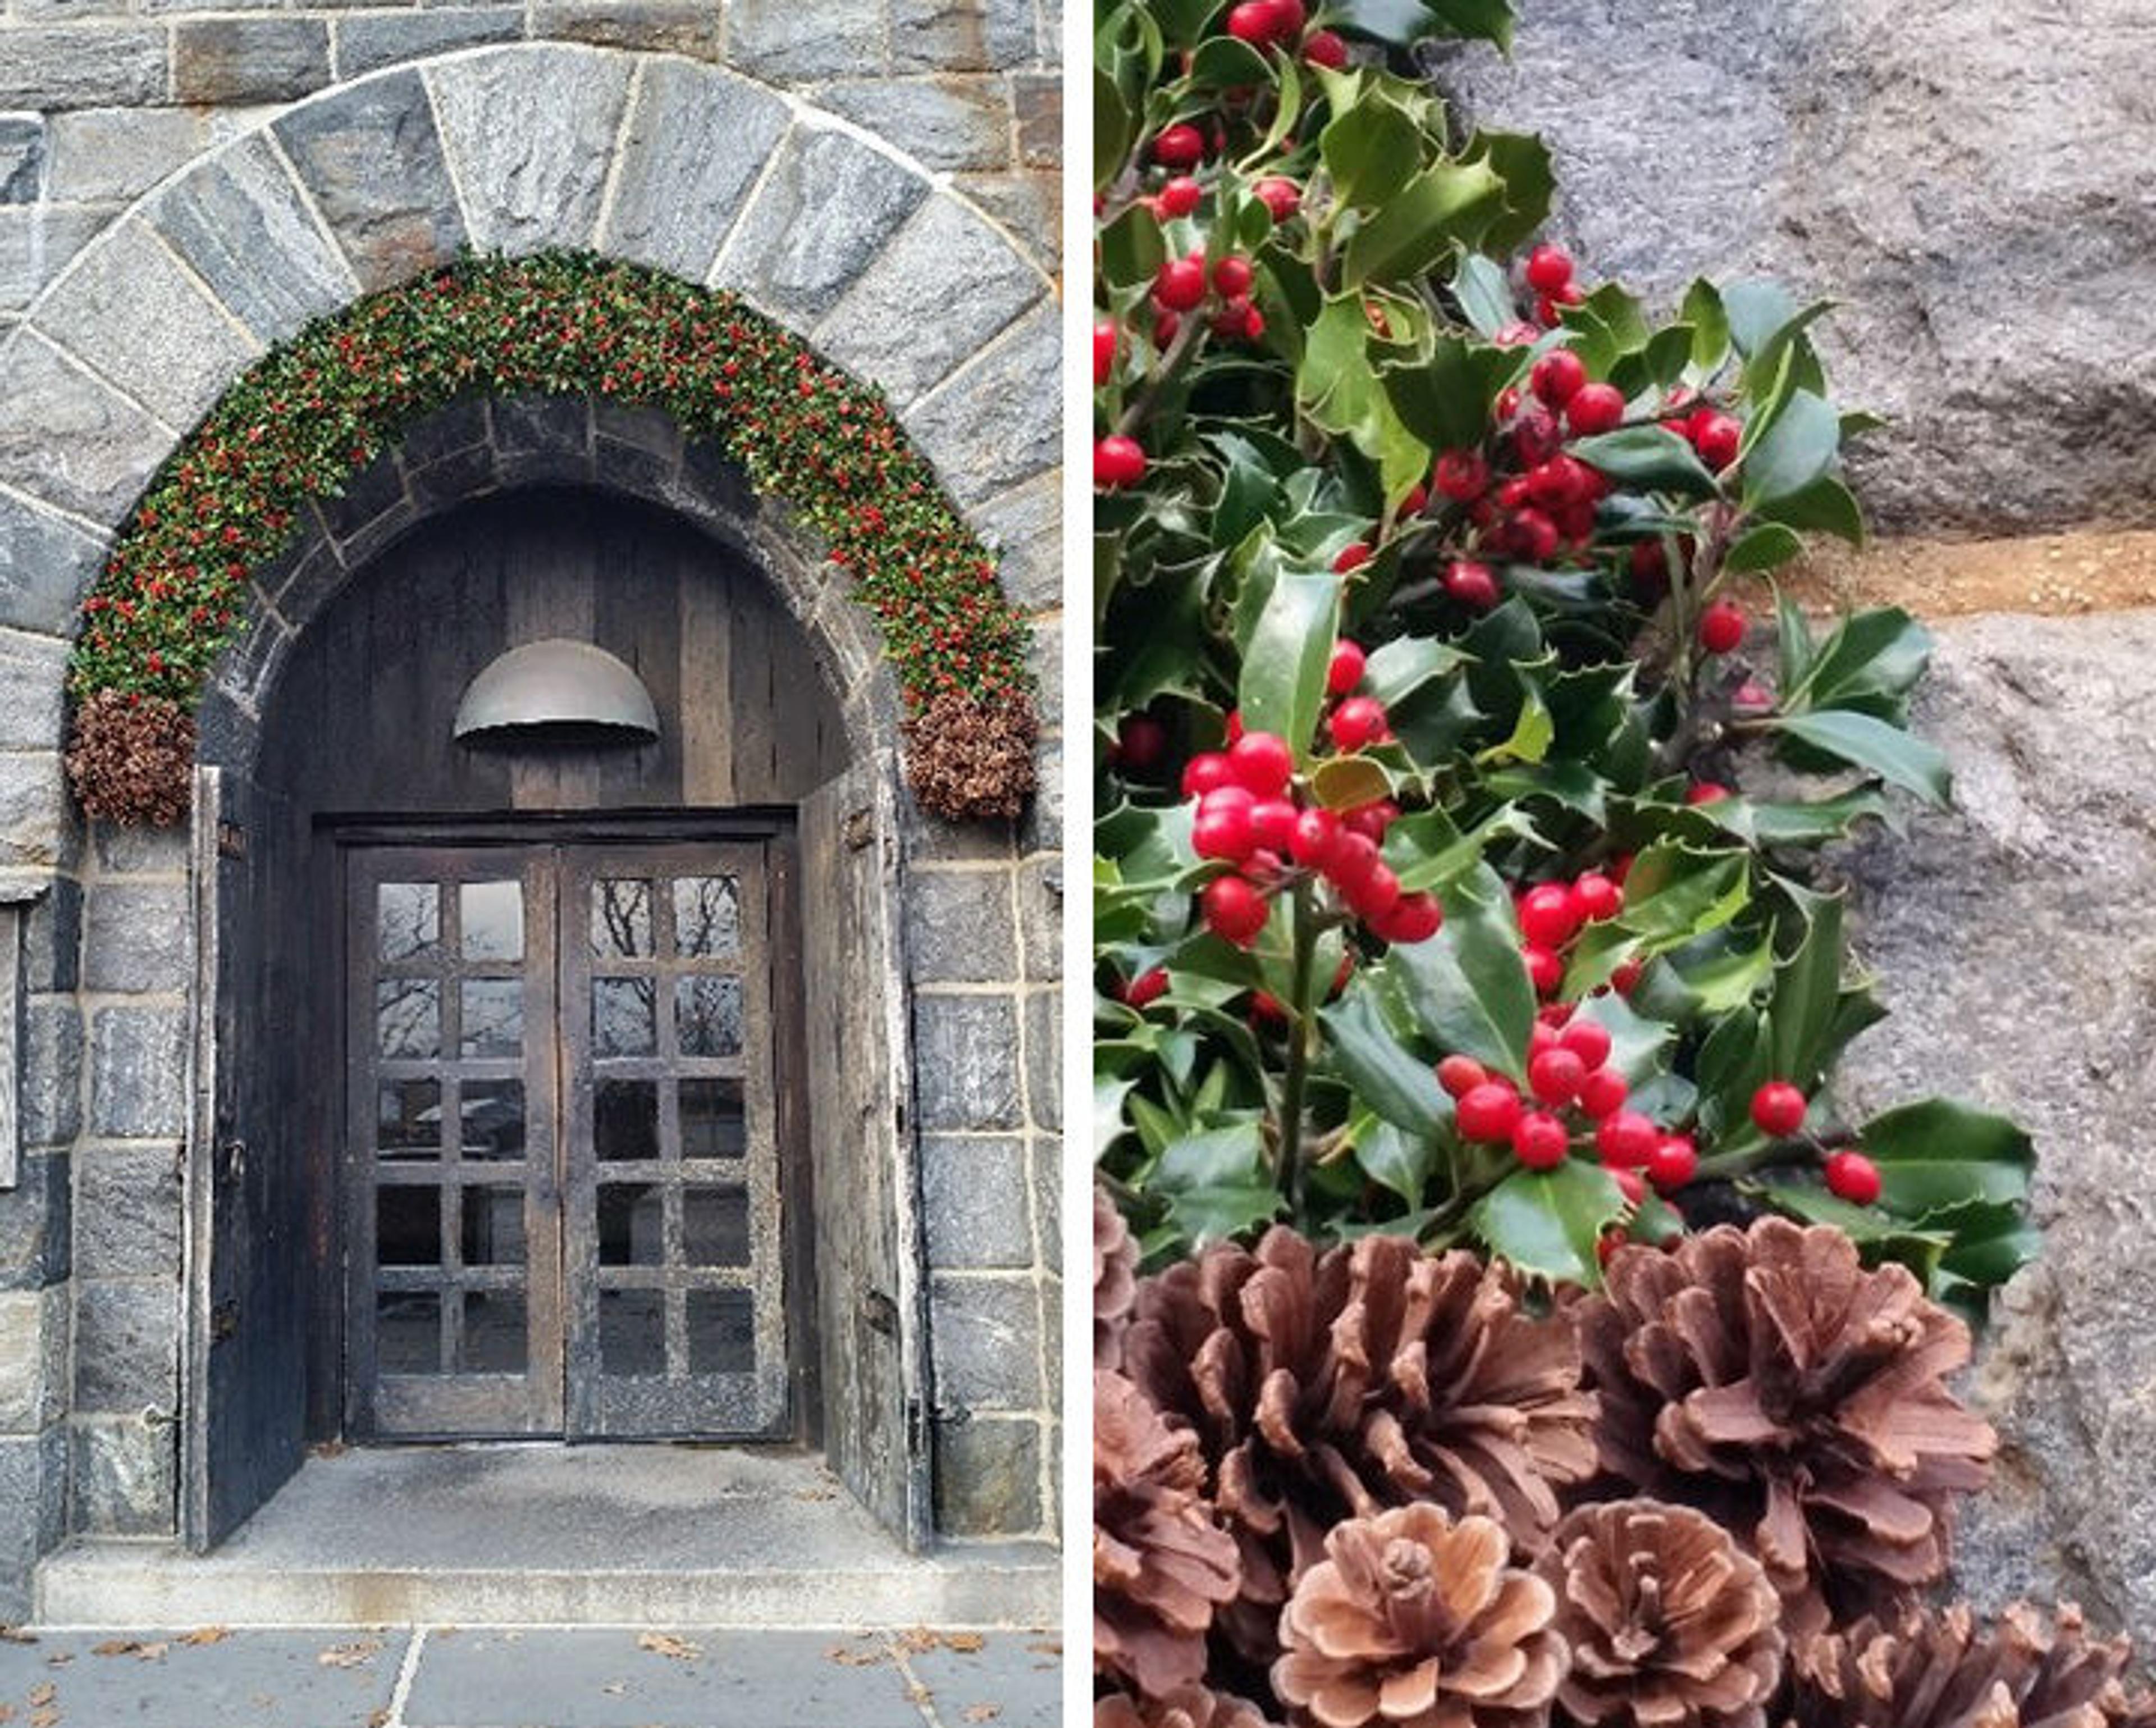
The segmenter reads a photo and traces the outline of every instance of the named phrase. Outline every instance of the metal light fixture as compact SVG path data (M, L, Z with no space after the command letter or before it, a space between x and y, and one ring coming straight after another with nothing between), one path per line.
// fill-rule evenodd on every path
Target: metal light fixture
M558 638L529 644L501 654L474 677L461 698L453 726L455 739L475 744L557 741L639 745L656 740L660 728L654 701L633 669L619 658L589 643Z

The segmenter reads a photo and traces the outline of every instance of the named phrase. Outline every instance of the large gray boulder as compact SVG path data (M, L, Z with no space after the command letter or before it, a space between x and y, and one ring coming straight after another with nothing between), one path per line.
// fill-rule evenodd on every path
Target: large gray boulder
M1447 55L1439 76L1471 120L1544 133L1557 152L1563 202L1557 225L1596 272L1666 296L1697 273L1774 275L1803 294L1844 302L1820 337L1844 396L1894 418L1857 463L1861 495L1883 524L1904 532L2156 522L2156 206L2140 168L2156 141L2156 41L2147 0L2087 0L2057 7L1988 0L1532 0L1523 13L1512 63L1479 46Z

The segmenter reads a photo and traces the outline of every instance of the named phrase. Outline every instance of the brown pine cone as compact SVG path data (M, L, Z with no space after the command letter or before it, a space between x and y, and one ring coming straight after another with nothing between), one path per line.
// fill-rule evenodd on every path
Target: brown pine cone
M1996 1442L1990 1426L1954 1398L1944 1379L1969 1359L1966 1325L1927 1298L1908 1269L1892 1263L1868 1272L1842 1232L1763 1218L1744 1232L1726 1225L1682 1242L1674 1251L1621 1249L1606 1270L1606 1290L1573 1306L1589 1382L1601 1400L1598 1439L1604 1475L1629 1490L1699 1507L1756 1553L1788 1604L1792 1627L1808 1631L1866 1612L1895 1612L1947 1570L1953 1498L1984 1484Z
M1122 1694L1112 1694L1095 1701L1094 1728L1274 1728L1256 1707L1240 1699L1201 1685L1188 1688L1158 1700L1140 1700Z
M1206 1667L1205 1635L1218 1606L1235 1599L1239 1582L1236 1545L1215 1523L1202 1494L1204 1467L1194 1434L1169 1426L1136 1386L1119 1375L1097 1370L1094 1377L1094 1634L1096 1669L1118 1677L1142 1694L1159 1698L1197 1683Z
M1096 1185L1094 1191L1093 1228L1093 1289L1095 1367L1119 1369L1122 1360L1122 1339L1136 1294L1137 1246L1118 1208L1106 1191Z
M1555 1592L1533 1573L1508 1568L1509 1539L1501 1525L1477 1515L1455 1521L1439 1506L1422 1503L1342 1523L1326 1538L1327 1559L1309 1568L1282 1613L1280 1634L1284 1653L1271 1670L1275 1689L1298 1723L1333 1728L1537 1728L1547 1721L1567 1664L1566 1645L1553 1626Z
M1406 1237L1372 1237L1320 1253L1290 1229L1276 1227L1251 1252L1225 1244L1141 1283L1133 1320L1124 1338L1125 1369L1163 1411L1195 1427L1212 1470L1214 1504L1242 1550L1243 1597L1220 1623L1245 1659L1263 1665L1275 1654L1278 1612L1296 1579L1320 1558L1325 1533L1341 1520L1420 1500L1498 1520L1524 1552L1537 1551L1560 1512L1554 1488L1584 1480L1594 1469L1593 1401L1579 1390L1577 1346L1568 1324L1523 1314L1505 1276L1466 1252L1432 1257Z
M1571 1649L1571 1668L1558 1694L1562 1713L1577 1723L1620 1728L1760 1728L1782 1669L1781 1601L1758 1562L1736 1547L1726 1532L1697 1511L1651 1500L1631 1499L1583 1507L1563 1520L1535 1570L1557 1594L1556 1628Z

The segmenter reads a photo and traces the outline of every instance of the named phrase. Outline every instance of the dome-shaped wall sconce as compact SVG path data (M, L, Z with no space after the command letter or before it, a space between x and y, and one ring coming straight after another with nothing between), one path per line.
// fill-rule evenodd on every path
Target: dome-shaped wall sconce
M638 746L659 737L659 721L654 701L632 667L594 645L568 639L549 639L516 648L500 656L474 677L462 697L453 725L455 739L474 745L550 742Z

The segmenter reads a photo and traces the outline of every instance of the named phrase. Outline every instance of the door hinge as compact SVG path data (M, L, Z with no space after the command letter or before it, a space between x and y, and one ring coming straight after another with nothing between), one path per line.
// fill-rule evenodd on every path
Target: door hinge
M874 811L870 809L865 808L848 815L842 825L842 835L848 849L857 851L869 846L875 839Z
M882 1291L871 1289L862 1293L860 1308L860 1317L871 1329L893 1338L897 1335L899 1314L897 1304L891 1296Z
M239 1326L240 1309L237 1300L228 1300L213 1305L210 1317L210 1333L213 1342L223 1341L236 1335Z
M234 1138L219 1143L217 1151L215 1170L216 1180L224 1183L238 1183L244 1179L248 1165L248 1148L244 1139Z
M248 850L247 831L240 824L227 820L219 820L217 829L217 850L220 856L233 859L245 858Z

